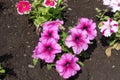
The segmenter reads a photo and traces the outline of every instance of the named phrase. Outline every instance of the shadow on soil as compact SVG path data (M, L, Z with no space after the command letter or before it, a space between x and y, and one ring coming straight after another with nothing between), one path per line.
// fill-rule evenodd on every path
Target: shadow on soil
M97 47L97 42L98 41L94 40L93 39L92 44L90 44L88 49L86 50L88 51L83 52L80 57L79 56L80 61L84 62L87 58L88 60L92 54Z
M0 56L0 63L4 63L6 65L1 66L4 68L5 72L4 74L0 74L0 79L2 79L3 80L7 75L16 76L16 74L13 69L9 68L6 64L8 60L13 58L12 54L7 54Z
M0 2L0 16L3 11L5 7L4 8L4 3L2 2Z
M106 16L113 17L114 13L110 11L109 11L105 13Z
M88 50L84 53L82 54L82 58L81 56L79 57L80 61L84 62L87 58L88 60L94 51L96 47L97 49L97 41L95 40L91 41L94 43L92 44L90 44ZM82 73L82 70L80 70L76 75L66 80L74 80L78 78L80 76L78 75ZM88 73L88 79L89 77L89 71Z
M78 78L80 73L82 73L82 70L80 70L76 75L71 77L68 79L66 80L74 80Z
M103 47L104 46L109 46L108 42L106 41L110 38L107 38L103 36L102 37L100 40L100 41Z

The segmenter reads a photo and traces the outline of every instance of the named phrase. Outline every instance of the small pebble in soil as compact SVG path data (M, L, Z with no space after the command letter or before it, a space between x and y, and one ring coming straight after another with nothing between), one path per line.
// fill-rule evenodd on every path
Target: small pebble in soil
M28 55L25 54L22 56L26 57Z
M26 46L29 48L32 46L28 45Z
M112 68L115 68L115 65L112 65Z
M100 40L98 40L97 42L99 45L100 41Z
M18 26L15 25L14 27L16 28Z
M28 67L30 68L34 68L36 66L29 64Z
M27 32L28 35L30 35L30 32Z
M15 37L17 34L18 33L14 33Z
M15 5L11 5L12 9L14 6Z
M26 40L26 44L29 44L28 40L27 42Z
M90 61L93 59L89 58Z
M9 28L10 28L9 24L8 27Z
M118 56L120 54L117 53L114 55Z
M71 22L74 23L74 21Z
M68 8L69 11L73 10L71 9L73 8Z
M9 49L12 49L14 47L10 46Z

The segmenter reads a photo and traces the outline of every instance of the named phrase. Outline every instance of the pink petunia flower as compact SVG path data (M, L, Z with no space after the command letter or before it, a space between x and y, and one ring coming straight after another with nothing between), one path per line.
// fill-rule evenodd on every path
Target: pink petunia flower
M33 58L39 58L43 60L48 63L52 63L54 61L55 55L56 54L61 53L61 46L57 43L56 42L56 41L51 39L51 40L46 41L48 42L45 41L39 42L37 46L33 52L34 54L33 53Z
M103 0L103 5L110 5L111 0Z
M108 21L104 21L102 22L102 26L100 26L100 30L105 37L107 37L111 36L112 33L116 33L118 30L118 22L111 19L108 19Z
M120 0L111 0L110 5L109 5L112 9L113 13L114 12L118 11L116 10L120 11Z
M65 43L69 49L71 46L75 54L80 54L83 50L87 50L88 46L89 45L87 44L91 42L87 39L85 34L80 30L76 28L72 28L70 31L70 35L67 36Z
M55 8L56 4L57 4L56 0L44 0L44 4L46 7L50 7Z
M93 22L93 20L86 18L80 18L78 25L76 27L81 30L82 30L84 34L86 34L88 39L91 40L92 40L97 36L96 23Z
M58 41L59 39L58 31L51 29L47 29L49 30L44 30L42 34L41 33L41 38L38 40L43 41L43 40L47 41L51 39L55 39L53 40Z
M59 30L59 26L63 24L63 21L61 21L58 19L55 21L49 21L45 22L42 26L44 31L45 30L52 29L54 30L58 30L57 31Z
M29 2L30 1L26 1L23 0L19 1L16 5L18 14L22 15L25 14L29 14L30 10L31 10L31 6Z
M68 54L63 54L60 59L61 60L56 61L56 69L60 76L61 76L66 79L70 78L70 77L75 75L77 72L78 71L80 70L80 66L77 64L78 58L71 54L67 53Z
M120 11L120 0L103 0L103 4L109 6L111 9L112 7L112 10L113 12Z

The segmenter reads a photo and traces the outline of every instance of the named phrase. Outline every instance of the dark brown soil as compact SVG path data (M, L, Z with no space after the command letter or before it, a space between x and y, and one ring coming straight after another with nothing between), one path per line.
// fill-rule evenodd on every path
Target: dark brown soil
M33 64L32 61L32 57L31 57L33 53L32 52L34 48L37 43L39 37L36 33L35 30L35 26L34 26L28 21L28 17L24 15L22 16L17 14L15 6L15 3L19 1L17 0L0 0L0 63L1 61L3 65L6 70L6 74L5 74L1 77L5 79L2 80L63 80L54 69L50 70L47 70L46 66L45 66L41 68L40 63L36 64L38 65L34 67L36 68L30 68L29 66ZM104 51L105 51L106 47L105 47L100 43L101 35L98 31L98 36L96 39L94 46L90 46L90 48L87 53L91 53L90 58L89 58L85 60L84 61L85 66L83 67L81 72L80 72L74 77L69 80L120 80L120 61L119 63L120 57L120 51L115 51L114 49L112 56L109 58L107 58ZM66 19L65 26L71 26L75 25L79 17L85 17L92 18L96 23L97 21L95 16L96 14L95 8L98 7L102 9L103 9L102 3L98 0L68 0L68 9L64 15Z

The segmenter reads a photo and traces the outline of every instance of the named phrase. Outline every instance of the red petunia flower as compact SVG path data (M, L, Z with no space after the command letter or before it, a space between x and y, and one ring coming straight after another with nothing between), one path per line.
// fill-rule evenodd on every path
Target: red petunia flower
M23 1L19 1L16 5L18 14L22 15L25 14L29 14L30 10L31 10L31 6L29 2L30 1L26 1L22 0Z
M50 7L55 8L56 4L57 4L56 1L57 0L44 0L44 4L46 7Z

